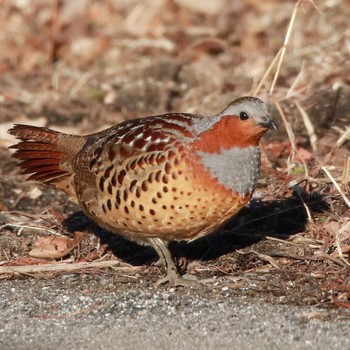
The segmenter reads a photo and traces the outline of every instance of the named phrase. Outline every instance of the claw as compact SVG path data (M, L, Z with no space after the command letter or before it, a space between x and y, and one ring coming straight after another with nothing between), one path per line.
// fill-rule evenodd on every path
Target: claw
M193 280L187 279L183 277L178 273L173 274L170 270L167 275L163 277L160 278L156 283L157 287L168 283L172 287L182 286L183 287L198 287L202 285L201 281L197 280Z

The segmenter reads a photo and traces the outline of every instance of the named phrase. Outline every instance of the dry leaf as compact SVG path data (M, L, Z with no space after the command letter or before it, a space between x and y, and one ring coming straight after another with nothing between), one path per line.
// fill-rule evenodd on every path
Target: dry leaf
M50 237L39 237L36 243L34 248L29 252L29 255L36 258L45 258L58 259L63 257L73 250L74 248L78 246L81 241L87 234L77 231L75 233L75 238L73 239L66 237L48 236Z

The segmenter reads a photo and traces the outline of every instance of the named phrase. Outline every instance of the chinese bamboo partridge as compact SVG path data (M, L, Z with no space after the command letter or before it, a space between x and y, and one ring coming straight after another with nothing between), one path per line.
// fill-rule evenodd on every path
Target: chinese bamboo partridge
M189 283L179 275L167 246L170 240L183 240L190 241L210 234L236 215L250 199L258 180L260 169L259 139L270 128L275 129L276 125L270 117L266 106L261 100L251 97L242 97L232 102L220 113L212 117L180 113L172 113L126 121L100 132L84 136L70 135L44 128L16 124L9 132L21 141L10 148L17 150L13 156L19 159L23 174L31 174L29 178L56 186L78 201L86 214L102 227L143 244L149 244L155 249L167 271L167 276L161 280L174 285L185 285Z

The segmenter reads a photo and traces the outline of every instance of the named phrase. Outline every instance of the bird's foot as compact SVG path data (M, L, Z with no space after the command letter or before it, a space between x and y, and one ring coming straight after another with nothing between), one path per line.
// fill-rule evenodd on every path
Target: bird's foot
M169 270L166 276L165 276L161 278L156 282L156 286L160 286L164 284L168 284L172 287L182 286L183 287L198 287L201 285L201 281L193 279L188 279L180 275L177 271Z

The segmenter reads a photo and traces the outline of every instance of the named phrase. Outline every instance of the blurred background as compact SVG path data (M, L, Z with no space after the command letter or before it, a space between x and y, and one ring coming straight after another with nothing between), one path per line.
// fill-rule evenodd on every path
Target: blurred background
M283 43L296 1L222 0L148 0L144 1L124 0L16 0L10 1L0 0L0 122L15 121L21 117L37 119L36 124L78 127L78 131L90 132L107 124L113 124L127 118L170 111L195 112L210 114L217 112L233 99L242 95L252 94ZM329 0L325 1L304 1L300 4L273 97L283 100L289 115L294 113L294 100L300 101L318 128L329 128L340 118L349 117L349 99L350 67L349 61L350 23L350 2L346 0ZM268 94L274 69L258 93L268 103ZM302 119L294 115L291 127L304 129Z

